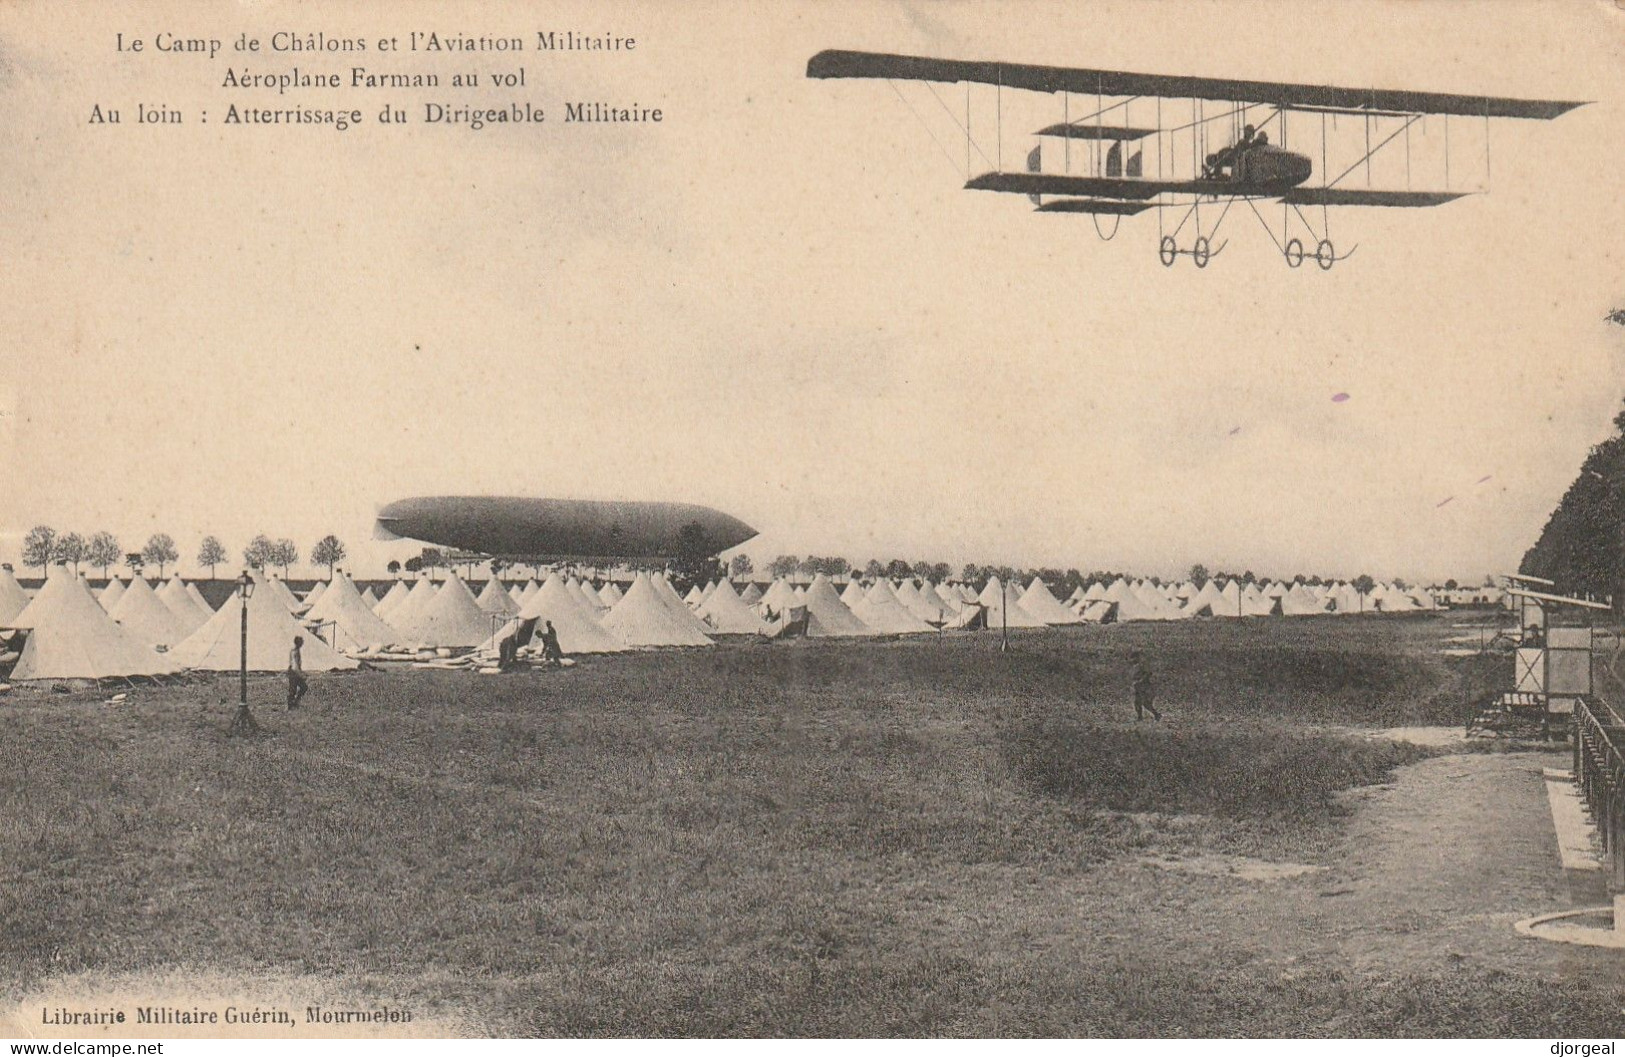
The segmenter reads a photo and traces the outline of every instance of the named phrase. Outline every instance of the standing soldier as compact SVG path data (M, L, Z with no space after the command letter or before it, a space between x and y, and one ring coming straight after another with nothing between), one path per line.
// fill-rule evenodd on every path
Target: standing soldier
M1154 707L1155 692L1152 673L1149 665L1144 659L1140 651L1136 650L1130 655L1133 662L1132 677L1132 689L1137 721L1142 720L1148 711L1154 719L1160 721L1160 714Z
M308 684L302 670L302 646L304 641L302 637L295 634L290 652L287 672L288 682L288 700L287 707L290 711L298 707L308 691Z
M541 635L543 647L543 657L544 663L551 663L562 666L563 656L557 633L549 619L545 623L545 628Z

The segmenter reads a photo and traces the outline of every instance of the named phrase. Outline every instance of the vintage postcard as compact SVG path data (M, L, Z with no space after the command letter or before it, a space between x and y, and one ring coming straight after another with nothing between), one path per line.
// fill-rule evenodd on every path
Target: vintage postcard
M1618 193L1625 110L1625 12L1612 2L1054 2L1037 0L96 3L0 2L0 869L0 1034L25 1047L75 1040L599 1037L1538 1038L1568 1054L1625 1032L1625 686L1614 669L1625 602L1625 208Z

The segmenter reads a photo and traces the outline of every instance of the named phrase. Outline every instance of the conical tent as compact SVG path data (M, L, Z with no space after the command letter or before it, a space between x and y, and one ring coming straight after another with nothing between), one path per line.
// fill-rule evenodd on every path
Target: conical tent
M541 585L538 581L531 579L524 584L520 592L519 602L522 610L527 603L531 600L540 589Z
M537 618L537 635L543 629L545 621L551 621L558 636L561 651L568 654L583 654L621 652L627 648L626 644L605 629L596 616L582 605L579 598L569 592L563 577L554 572L532 595L521 612L520 618Z
M1312 615L1326 612L1326 601L1317 598L1300 584L1294 584L1280 600L1282 614L1286 616Z
M749 606L742 602L728 581L724 580L719 582L698 608L697 614L720 634L761 634L767 632L768 627Z
M943 620L943 613L940 606L926 601L920 589L916 587L912 579L905 578L894 592L899 602L909 612L917 618L932 626L940 625Z
M521 610L497 577L493 577L486 582L475 602L483 612L505 617L517 615Z
M882 634L899 634L925 632L934 630L931 626L908 610L898 598L888 579L880 578L857 605L850 607L854 615L867 626Z
M740 592L741 601L753 606L759 603L763 597L763 593L760 587L754 582L749 582L746 586L744 590Z
M1184 614L1189 617L1226 615L1222 612L1225 608L1227 603L1215 582L1209 579L1184 608ZM1227 615L1235 615L1233 607Z
M376 610L380 600L375 593L373 587L369 586L360 594L361 600L368 606L369 610Z
M875 631L858 618L842 600L827 577L819 573L808 588L805 604L808 637L852 637L875 635Z
M632 646L704 646L713 644L708 636L694 631L691 625L678 620L663 600L647 573L640 572L624 596L603 620L604 628Z
M247 602L248 616L247 665L250 671L281 671L287 669L294 636L304 638L301 654L302 667L312 672L356 668L358 663L340 655L303 626L288 610L282 598L262 585L256 585ZM242 655L241 628L242 598L239 590L208 621L169 654L176 662L188 668L207 671L237 671Z
M712 629L707 625L686 606L664 573L651 575L651 585L673 616L675 620L702 635L708 635Z
M759 601L759 605L776 614L781 613L785 610L794 607L796 603L793 586L784 578L776 578L770 585Z
M1104 584L1098 580L1091 583L1084 593L1083 597L1085 601L1092 602L1102 601L1106 600L1106 588Z
M1022 609L1047 624L1072 624L1081 622L1081 618L1058 602L1040 578L1035 576L1018 601Z
M281 601L291 614L298 614L303 610L304 606L294 595L281 578L273 575L257 572L253 574L259 586L255 593L261 590L265 591Z
M428 601L420 607L408 605L400 623L390 621L399 631L403 641L438 647L473 647L489 639L495 629L491 615L482 610L467 585L453 572Z
M165 583L163 587L156 592L158 598L173 614L187 635L199 628L214 611L200 609L179 577L175 576Z
M987 626L992 629L1046 627L1045 622L1030 614L1019 604L1020 588L1005 589L998 576L992 576L977 600L987 611Z
M396 580L374 608L374 613L387 622L391 612L401 604L410 593L411 589L404 581Z
M704 591L697 585L691 587L689 592L683 598L684 603L691 608L697 608L704 599Z
M398 631L380 618L367 605L348 576L339 570L319 600L306 615L306 620L318 624L332 624L332 645L344 652L355 652L375 649L399 642L402 637Z
M963 608L963 604L954 591L948 593L955 596L951 599L946 596L935 586L927 582L920 587L918 592L922 601L929 606L933 607L945 618L950 619Z
M194 583L188 582L185 586L189 596L200 613L204 614L206 618L213 615L215 611Z
M125 591L125 584L115 575L96 597L97 601L101 604L104 610L110 612L112 608Z
M310 591L304 597L303 602L306 607L313 607L320 599L324 593L327 587L327 582L322 581L318 581Z
M700 600L702 604L706 600L715 592L719 585L719 581L713 580L706 585L702 592Z
M588 613L592 614L595 618L600 616L608 607L604 607L594 591L581 580L571 577L566 583L566 587L578 598Z
M20 682L51 679L87 679L161 675L177 672L181 667L172 656L158 653L110 617L99 605L82 579L61 567L50 571L46 581L17 624L31 629L11 678Z
M142 576L136 576L110 613L113 618L142 641L152 646L175 646L187 637L194 628L189 628L163 603Z
M839 595L840 601L850 609L864 599L866 592L857 578L853 578Z
M381 618L403 633L432 602L440 586L427 576L416 582L398 604L388 614L379 614Z
M601 604L606 608L613 607L624 595L613 581L608 581L598 592Z
M17 618L28 605L30 600L17 581L9 568L0 568L0 627L7 627Z

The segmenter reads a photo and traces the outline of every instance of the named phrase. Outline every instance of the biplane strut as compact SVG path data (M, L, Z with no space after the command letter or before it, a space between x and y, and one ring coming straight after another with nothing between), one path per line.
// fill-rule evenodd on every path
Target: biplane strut
M1450 118L1481 118L1485 122L1483 190L1488 191L1491 118L1551 120L1585 103L1402 90L1364 89L829 50L808 60L810 78L869 78L905 81L966 84L964 123L931 88L937 103L965 133L965 188L1028 195L1039 213L1089 213L1098 237L1109 242L1126 218L1155 208L1158 220L1158 260L1167 268L1186 255L1201 269L1229 246L1217 236L1234 203L1245 201L1290 269L1313 260L1322 272L1353 255L1358 245L1339 253L1329 232L1332 207L1435 207L1471 194L1452 173ZM1004 169L1003 94L1007 89L1061 95L1061 122L1040 128L1035 135L1062 139L1064 172L1044 172L1039 148L1031 150L1024 173ZM1411 128L1428 116L1443 116L1443 189L1412 189ZM1364 151L1333 178L1329 166L1327 123L1341 115L1360 119L1364 125ZM971 137L971 84L996 86L998 106L993 159ZM1372 157L1403 138L1404 189L1372 187ZM1319 121L1320 158L1288 148L1288 115ZM1170 126L1163 123L1163 100L1189 100L1191 120ZM1283 212L1279 235L1259 209L1259 200L1281 202ZM1155 121L1131 122L1130 107L1140 101L1155 101ZM1074 118L1071 95L1095 96L1094 113ZM1088 173L1074 171L1072 144L1081 143ZM978 175L972 172L972 147L993 169ZM1344 186L1343 180L1363 167L1366 188ZM1231 130L1210 144L1210 130L1228 119ZM1374 144L1373 138L1384 119L1399 125ZM1203 205L1220 210L1211 226L1203 225ZM1184 209L1172 232L1165 225L1169 212ZM1268 111L1256 125L1246 123L1254 109ZM1207 115L1207 102L1224 103L1225 110ZM1154 148L1156 175L1147 174ZM898 91L917 121L925 121ZM1291 145L1314 138L1299 133ZM1112 216L1109 234L1101 222Z

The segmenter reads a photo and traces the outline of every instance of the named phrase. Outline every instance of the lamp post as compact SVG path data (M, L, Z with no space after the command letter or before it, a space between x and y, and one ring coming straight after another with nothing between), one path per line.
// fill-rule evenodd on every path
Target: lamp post
M255 588L255 582L246 570L238 578L241 620L240 659L240 692L239 707L230 730L230 735L250 735L259 733L259 727L249 708L248 701L248 664L247 659L248 637L248 614L247 603Z

